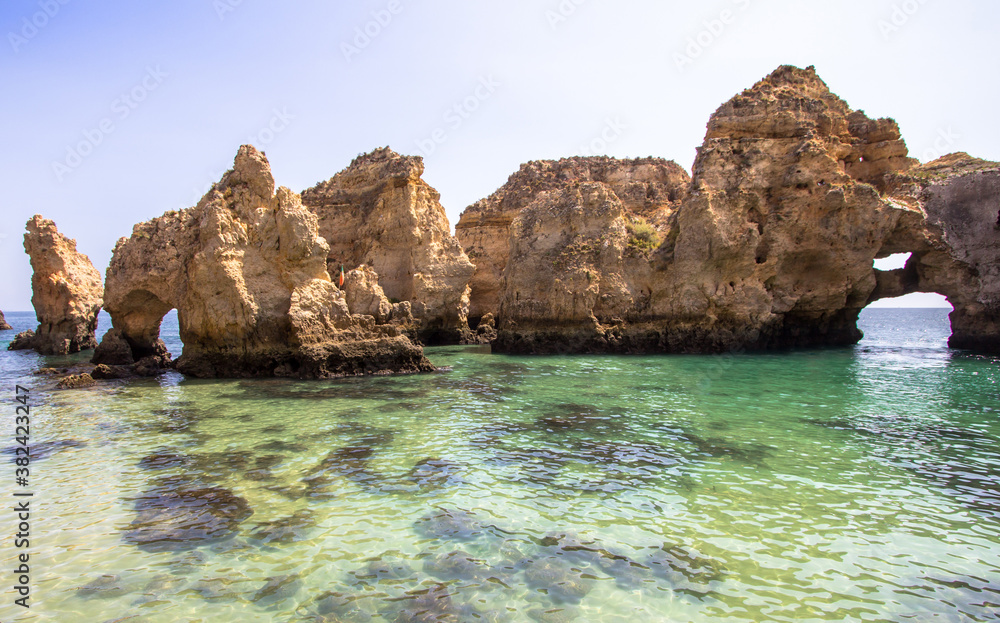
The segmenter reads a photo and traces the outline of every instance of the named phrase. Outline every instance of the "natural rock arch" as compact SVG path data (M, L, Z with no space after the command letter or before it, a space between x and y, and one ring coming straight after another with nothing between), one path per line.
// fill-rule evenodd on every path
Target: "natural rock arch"
M563 163L528 163L493 196L469 207L459 222L459 237L478 266L471 296L476 313L496 312L498 335L495 347L504 352L714 352L855 344L862 336L856 325L860 311L875 299L913 291L941 292L953 303L951 346L1000 353L1000 165L957 154L922 166L910 157L895 120L871 119L833 94L813 70L784 66L720 107L711 118L690 179L674 206L665 201L655 224L661 243L644 258L631 253L624 228L635 215L610 177L553 174ZM898 272L878 273L872 268L875 258L912 251L913 264ZM627 178L636 161L574 159L573 172L609 166Z
M129 363L145 357L167 358L159 333L162 317L176 307L184 350L176 365L179 371L198 377L237 377L262 376L323 377L351 374L424 371L433 369L418 346L402 335L397 325L378 324L372 316L351 314L342 291L332 283L325 267L329 246L319 235L316 216L302 206L299 196L284 187L276 189L266 157L251 146L242 146L232 168L194 208L169 213L134 227L132 237L118 241L106 277L106 307L115 325L95 354L95 363Z

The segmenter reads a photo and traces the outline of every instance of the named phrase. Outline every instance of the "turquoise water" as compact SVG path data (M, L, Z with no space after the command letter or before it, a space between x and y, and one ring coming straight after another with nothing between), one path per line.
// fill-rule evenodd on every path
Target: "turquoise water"
M866 310L861 321L867 337L854 348L762 355L657 357L507 357L469 346L427 349L431 360L452 370L429 375L320 382L186 380L178 374L92 389L34 392L33 440L32 607L27 613L12 605L13 517L0 518L0 569L5 570L1 621L766 621L986 621L1000 617L1000 431L997 359L946 350L947 310ZM2 352L2 390L40 383L34 369L81 360ZM12 423L4 432L3 492L13 490ZM11 324L29 326L32 318L10 315ZM14 333L0 333L2 348Z

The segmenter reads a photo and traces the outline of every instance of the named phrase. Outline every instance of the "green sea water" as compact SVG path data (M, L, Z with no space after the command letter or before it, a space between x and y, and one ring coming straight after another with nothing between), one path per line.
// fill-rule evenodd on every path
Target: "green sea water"
M865 310L861 324L867 336L857 347L766 355L508 357L475 347L427 348L431 361L450 370L427 375L314 382L187 380L177 374L90 389L32 392L31 609L14 606L14 514L0 512L0 620L105 622L242 621L608 621L985 621L1000 618L1000 372L997 359L947 350L947 310ZM50 358L0 352L4 418L0 478L4 509L13 506L14 384L38 384L35 369L87 358ZM14 332L0 334L3 349Z

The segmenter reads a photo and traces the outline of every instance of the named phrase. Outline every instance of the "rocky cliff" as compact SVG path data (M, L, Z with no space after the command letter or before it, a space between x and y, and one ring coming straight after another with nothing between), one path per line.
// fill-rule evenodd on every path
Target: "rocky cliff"
M344 171L302 193L303 204L318 215L320 235L330 244L329 263L332 273L343 267L349 271L364 265L377 272L379 285L390 300L410 302L418 336L427 343L455 343L469 338L468 315L468 285L475 268L451 233L450 226L438 192L422 179L423 163L422 158L401 156L386 147L356 158Z
M76 241L59 233L54 222L35 214L27 223L23 242L33 270L32 283L32 302L39 325L34 332L28 331L18 335L8 348L13 350L33 349L42 354L51 355L67 354L94 348L97 344L95 336L98 314L101 308L103 291L100 274L86 256L76 250Z
M165 350L158 338L162 315L176 307L184 350L175 367L183 373L199 377L234 377L277 376L309 378L370 373L413 372L433 369L420 348L401 335L398 326L385 324L369 314L353 314L343 293L331 280L327 270L328 245L318 233L317 218L301 204L299 196L284 187L276 188L266 157L251 146L242 146L232 168L193 208L170 213L135 226L131 237L118 242L107 274L106 306L115 326L95 355L95 363L126 364L149 357L164 358Z
M9 325L5 319L2 311L0 311L0 330L11 330L14 328L10 325Z
M474 325L478 317L498 311L501 295L500 284L511 253L511 230L514 220L544 194L541 203L551 203L553 194L581 184L599 184L620 203L634 230L637 225L641 236L647 236L647 244L669 229L672 216L687 192L690 180L688 174L674 162L656 158L622 160L606 157L579 157L552 161L534 161L523 165L497 192L465 209L456 227L456 236L475 265L476 270L471 282L470 313Z
M893 199L917 212L919 217L902 220L887 240L882 254L908 251L911 255L904 268L893 271L876 271L877 286L870 300L916 292L935 292L945 295L955 308L950 317L952 327L951 346L995 353L1000 352L1000 163L985 161L959 152L911 169L893 178Z
M478 267L472 283L472 314L496 313L498 332L495 348L509 352L709 352L851 344L862 337L855 324L860 310L877 298L924 290L942 293L954 304L952 345L1000 351L998 323L998 173L994 164L961 157L922 166L910 157L894 120L869 118L834 95L813 70L785 66L723 105L711 118L689 182L671 163L590 158L525 164L496 194L468 208L458 224L458 236ZM874 259L902 252L914 253L906 269L882 273L873 268ZM615 184L631 179L631 191Z

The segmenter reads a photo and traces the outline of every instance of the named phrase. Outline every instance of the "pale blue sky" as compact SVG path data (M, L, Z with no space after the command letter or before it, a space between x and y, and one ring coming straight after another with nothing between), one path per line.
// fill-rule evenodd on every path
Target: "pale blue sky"
M133 224L193 204L230 164L239 145L250 140L266 151L279 183L299 191L333 175L358 154L386 144L403 153L426 154L426 179L439 190L453 225L465 206L495 190L525 160L585 154L602 134L612 139L599 150L616 157L663 156L689 169L712 111L781 64L814 65L833 90L869 115L896 117L915 157L960 150L1000 161L1000 123L997 119L1000 4L980 1L858 0L837 1L745 0L687 3L658 0L506 0L502 2L393 0L365 2L198 0L145 1L7 0L0 7L0 75L3 81L0 169L5 193L0 230L0 310L30 310L30 267L20 243L24 224L35 212L52 219L104 271L117 238L129 235ZM356 29L374 34L368 41Z

